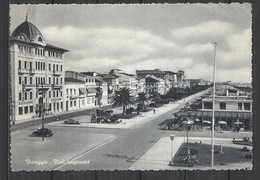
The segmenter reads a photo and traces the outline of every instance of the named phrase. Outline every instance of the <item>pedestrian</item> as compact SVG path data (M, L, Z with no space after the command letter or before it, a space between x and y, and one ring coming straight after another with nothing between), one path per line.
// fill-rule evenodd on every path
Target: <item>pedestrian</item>
M155 108L153 111L154 115L156 112Z

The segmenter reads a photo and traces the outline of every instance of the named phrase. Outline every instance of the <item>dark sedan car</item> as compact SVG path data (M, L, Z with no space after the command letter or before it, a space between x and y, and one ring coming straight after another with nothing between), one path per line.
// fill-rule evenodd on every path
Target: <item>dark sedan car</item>
M41 128L39 129L38 129L32 133L32 136L35 137L42 137L42 136L46 137L50 137L54 134L53 133L50 129L46 128Z
M80 122L73 119L67 119L69 120L65 120L64 123L67 124L80 124Z

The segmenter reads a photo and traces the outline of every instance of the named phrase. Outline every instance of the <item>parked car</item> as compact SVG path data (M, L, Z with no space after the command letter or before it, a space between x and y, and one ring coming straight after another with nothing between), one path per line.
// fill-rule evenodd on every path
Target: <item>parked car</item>
M149 106L150 107L156 107L158 106L154 103L150 103Z
M69 120L65 120L64 123L67 124L80 124L80 122L73 119L67 119Z
M46 137L50 137L54 134L53 133L50 129L46 128L40 128L38 129L32 133L32 136L35 137L42 137L42 136Z

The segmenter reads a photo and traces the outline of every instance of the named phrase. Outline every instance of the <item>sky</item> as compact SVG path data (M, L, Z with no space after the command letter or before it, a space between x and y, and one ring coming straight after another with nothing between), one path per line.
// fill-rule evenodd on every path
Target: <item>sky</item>
M213 76L214 48L214 42L217 42L216 51L216 81L221 81L244 82L251 83L252 80L251 75L252 64L251 41L252 34L251 30L252 22L251 5L248 3L241 4L236 3L232 4L207 4L137 5L18 5L10 5L10 33L20 24L25 21L26 13L28 13L28 20L36 26L41 32L46 42L69 50L65 55L65 69L76 71L92 71L105 72L114 68L118 68L128 73L135 73L136 70L147 69L158 69L176 72L181 69L185 71L186 79L199 79L212 80Z

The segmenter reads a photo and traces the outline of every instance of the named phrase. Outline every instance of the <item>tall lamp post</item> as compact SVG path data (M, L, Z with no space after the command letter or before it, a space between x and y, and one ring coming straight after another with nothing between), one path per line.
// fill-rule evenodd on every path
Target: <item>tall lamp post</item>
M175 137L175 135L170 135L171 143L171 158L170 165L172 165L173 159L173 141Z
M215 120L214 116L215 112L215 86L216 70L216 52L217 44L218 43L214 42L214 62L213 77L213 92L212 107L212 130L211 145L212 143L211 150L211 169L215 168L214 167L214 132Z

